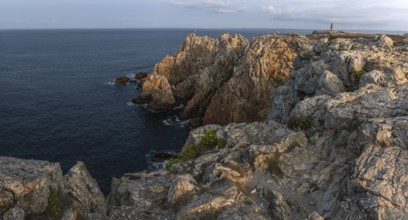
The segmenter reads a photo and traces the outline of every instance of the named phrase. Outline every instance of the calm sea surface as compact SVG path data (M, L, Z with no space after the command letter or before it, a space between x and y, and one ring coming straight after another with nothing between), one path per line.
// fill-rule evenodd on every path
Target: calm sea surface
M130 103L131 99L140 94L135 85L117 87L111 84L113 79L120 76L133 74L139 71L150 71L166 54L174 54L188 33L195 31L186 29L174 30L155 29L145 30L28 30L0 31L0 156L9 156L30 159L38 159L59 162L65 172L78 161L84 161L93 177L97 179L104 193L108 193L111 177L119 177L125 173L140 171L148 167L149 155L162 151L177 151L182 147L190 129L172 113L156 114ZM241 33L248 38L274 32L290 32L307 33L311 31L271 30L197 30L198 35L205 34L216 38L223 32Z

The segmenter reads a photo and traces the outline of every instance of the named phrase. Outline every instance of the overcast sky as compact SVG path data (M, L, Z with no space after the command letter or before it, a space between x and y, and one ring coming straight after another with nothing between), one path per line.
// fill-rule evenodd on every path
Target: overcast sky
M0 29L43 28L266 28L327 29L332 21L336 29L347 30L395 30L408 31L408 0L269 0L137 0L0 0Z

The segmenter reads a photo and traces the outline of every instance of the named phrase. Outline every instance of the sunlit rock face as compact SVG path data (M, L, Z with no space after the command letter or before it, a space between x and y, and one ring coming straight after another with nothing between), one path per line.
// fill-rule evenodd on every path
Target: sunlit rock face
M234 35L224 34L217 40L206 37L199 37L193 34L188 36L178 52L174 57L170 56L165 57L154 69L143 84L141 96L137 98L139 103L147 103L149 107L155 110L169 110L179 104L185 105L180 116L191 118L200 118L204 124L214 123L219 124L226 124L234 122L238 122L262 120L266 118L270 104L269 92L275 87L286 81L293 68L293 62L301 46L308 43L308 39L300 35L270 35L257 38L250 43L240 35Z
M7 219L71 219L75 218L88 219L107 219L107 203L95 180L91 176L82 162L78 162L64 177L59 163L52 163L45 161L27 160L5 157L0 157L0 219Z

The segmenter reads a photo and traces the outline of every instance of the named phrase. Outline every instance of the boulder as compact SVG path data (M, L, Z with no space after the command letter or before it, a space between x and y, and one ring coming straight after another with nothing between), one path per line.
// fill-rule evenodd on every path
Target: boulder
M342 81L334 74L327 70L325 71L324 71L317 83L316 94L317 95L323 95L323 94L327 95L334 96L337 94L345 91L345 88Z
M123 77L119 77L115 79L115 84L118 85L125 85L131 81L131 80L130 78L126 76L121 76Z
M170 210L166 208L166 204L167 198L171 184L174 180L175 177L163 171L159 171L148 173L145 172L133 174L127 174L123 177L119 179L113 178L112 182L111 191L108 197L108 201L110 209L110 219L155 219L162 220L171 218L173 214Z
M67 196L67 198L72 205L74 211L80 216L85 218L89 218L96 215L102 218L107 215L107 204L104 196L96 182L92 177L86 168L84 162L77 162L77 164L69 170L67 174L64 176L62 192Z
M32 216L44 214L48 205L48 198L51 191L57 191L62 180L62 171L59 165L60 164L43 161L16 159L18 158L0 157L0 214L8 213L7 216Z
M148 73L144 72L140 72L136 73L135 77L137 80L141 80L147 77Z
M175 181L170 188L167 198L167 202L173 209L177 211L185 205L189 203L198 193L200 190L198 186L198 184L195 180L190 174L185 174L187 175L179 175L175 180Z

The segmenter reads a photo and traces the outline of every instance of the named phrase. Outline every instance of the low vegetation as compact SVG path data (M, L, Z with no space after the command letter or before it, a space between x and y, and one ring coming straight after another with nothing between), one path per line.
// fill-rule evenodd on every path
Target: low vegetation
M280 167L281 161L279 160L280 156L280 153L278 152L276 152L274 156L275 157L270 158L267 163L267 171L273 175L277 177L281 178L285 175Z
M361 71L355 71L353 72L353 76L355 79L355 83L358 85L361 79L365 72L364 70L359 70Z
M287 126L292 129L297 128L304 130L305 130L309 129L312 125L313 118L311 117L307 117L303 118L292 118L288 120Z
M224 148L226 144L226 140L223 138L217 138L216 132L220 129L216 129L205 132L198 144L191 143L179 153L175 159L172 159L168 161L165 167L168 171L175 172L172 167L176 164L177 164L190 160L194 159L208 151L215 149L218 145L219 148Z
M48 205L46 211L51 220L52 219L60 219L61 215L62 207L62 201L57 191L51 190L48 199Z

